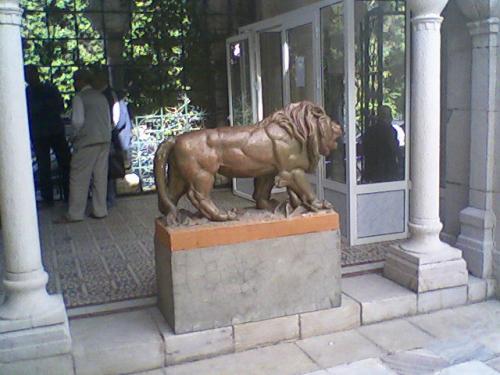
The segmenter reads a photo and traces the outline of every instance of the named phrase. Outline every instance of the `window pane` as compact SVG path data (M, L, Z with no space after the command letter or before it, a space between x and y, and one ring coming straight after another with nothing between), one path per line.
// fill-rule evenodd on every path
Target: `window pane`
M345 121L345 78L344 55L344 33L343 10L343 4L341 3L321 9L321 34L323 90L324 107L328 115L335 121L344 127ZM325 168L326 178L342 183L346 183L346 138L338 139L338 148L325 158Z
M23 9L30 10L43 10L46 5L46 0L20 0L20 4Z
M251 88L250 71L250 65L248 42L247 40L242 40L234 43L230 45L229 53L230 53L229 59L231 82L231 98L233 118L233 125L241 125L250 124L252 121Z
M357 182L362 184L403 180L405 164L405 81L406 77L405 52L405 9L403 1L389 1L357 0L355 10L356 40L356 79L357 93L356 116L357 168Z
M90 17L90 13L79 13L76 15L77 31L78 38L85 39L92 39L99 38L100 36L99 32L93 27L89 17ZM102 13L95 13L96 17Z
M77 45L77 41L73 39L67 40L54 40L50 43L52 47L52 57L51 66L62 66L73 65L76 57Z
M41 56L44 46L43 40L31 39L24 39L23 42L23 46L24 62L26 65L31 64L38 65L42 64L41 60Z
M288 34L289 52L290 92L290 102L296 102L303 100L314 100L314 85L312 53L312 24L307 24L289 30Z
M281 44L281 32L264 32L260 34L260 50L262 91L263 113L264 117L283 107L282 61Z
M103 40L98 39L94 40L78 40L78 54L79 59L74 62L80 65L99 64L97 63L105 64L106 62L104 48L104 44Z
M47 14L49 29L48 27L49 36L54 39L71 38L76 38L76 28L74 14L66 13L62 10L54 10L56 11L47 12Z
M59 89L61 93L63 98L68 105L74 93L73 78L73 74L77 69L77 67L71 66L65 67L51 68L52 77L52 81Z
M23 20L22 34L23 38L30 38L34 39L43 38L48 38L48 35L46 21L45 12L34 12L26 11Z

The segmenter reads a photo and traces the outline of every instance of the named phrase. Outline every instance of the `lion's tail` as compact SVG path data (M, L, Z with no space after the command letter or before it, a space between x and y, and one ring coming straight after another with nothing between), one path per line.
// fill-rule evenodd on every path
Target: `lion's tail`
M166 172L168 157L176 141L172 138L168 138L159 145L155 154L154 163L154 170L155 182L158 195L158 205L160 212L166 215L171 212L175 213L177 209L175 205L171 200L168 195Z

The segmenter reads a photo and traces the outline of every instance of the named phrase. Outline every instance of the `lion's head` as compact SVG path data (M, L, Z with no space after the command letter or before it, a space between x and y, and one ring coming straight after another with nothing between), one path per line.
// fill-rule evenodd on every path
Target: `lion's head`
M339 124L330 119L322 107L308 101L303 101L287 105L284 109L278 111L262 122L262 126L266 126L272 123L279 125L302 144L307 147L311 168L308 172L314 171L321 155L328 156L331 152L337 148L337 140L342 134L342 130Z

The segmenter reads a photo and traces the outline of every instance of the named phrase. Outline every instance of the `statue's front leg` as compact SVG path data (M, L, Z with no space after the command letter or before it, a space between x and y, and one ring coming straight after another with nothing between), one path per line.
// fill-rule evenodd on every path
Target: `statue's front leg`
M330 203L326 201L321 201L317 198L314 190L312 186L309 182L306 174L304 170L300 169L295 169L290 172L287 175L289 181L288 186L298 197L302 202L302 204L312 211L317 211L323 209L331 208L332 207Z

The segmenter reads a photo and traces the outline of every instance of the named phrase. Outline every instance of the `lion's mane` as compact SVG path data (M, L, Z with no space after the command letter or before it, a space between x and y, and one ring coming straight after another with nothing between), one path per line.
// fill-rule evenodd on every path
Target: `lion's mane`
M260 122L257 126L266 128L272 125L277 125L288 133L289 136L297 140L302 147L307 147L307 152L310 163L310 167L307 173L313 173L319 161L320 157L318 142L320 134L319 128L322 121L327 121L327 116L322 108L308 101L289 104L284 109L277 111Z

